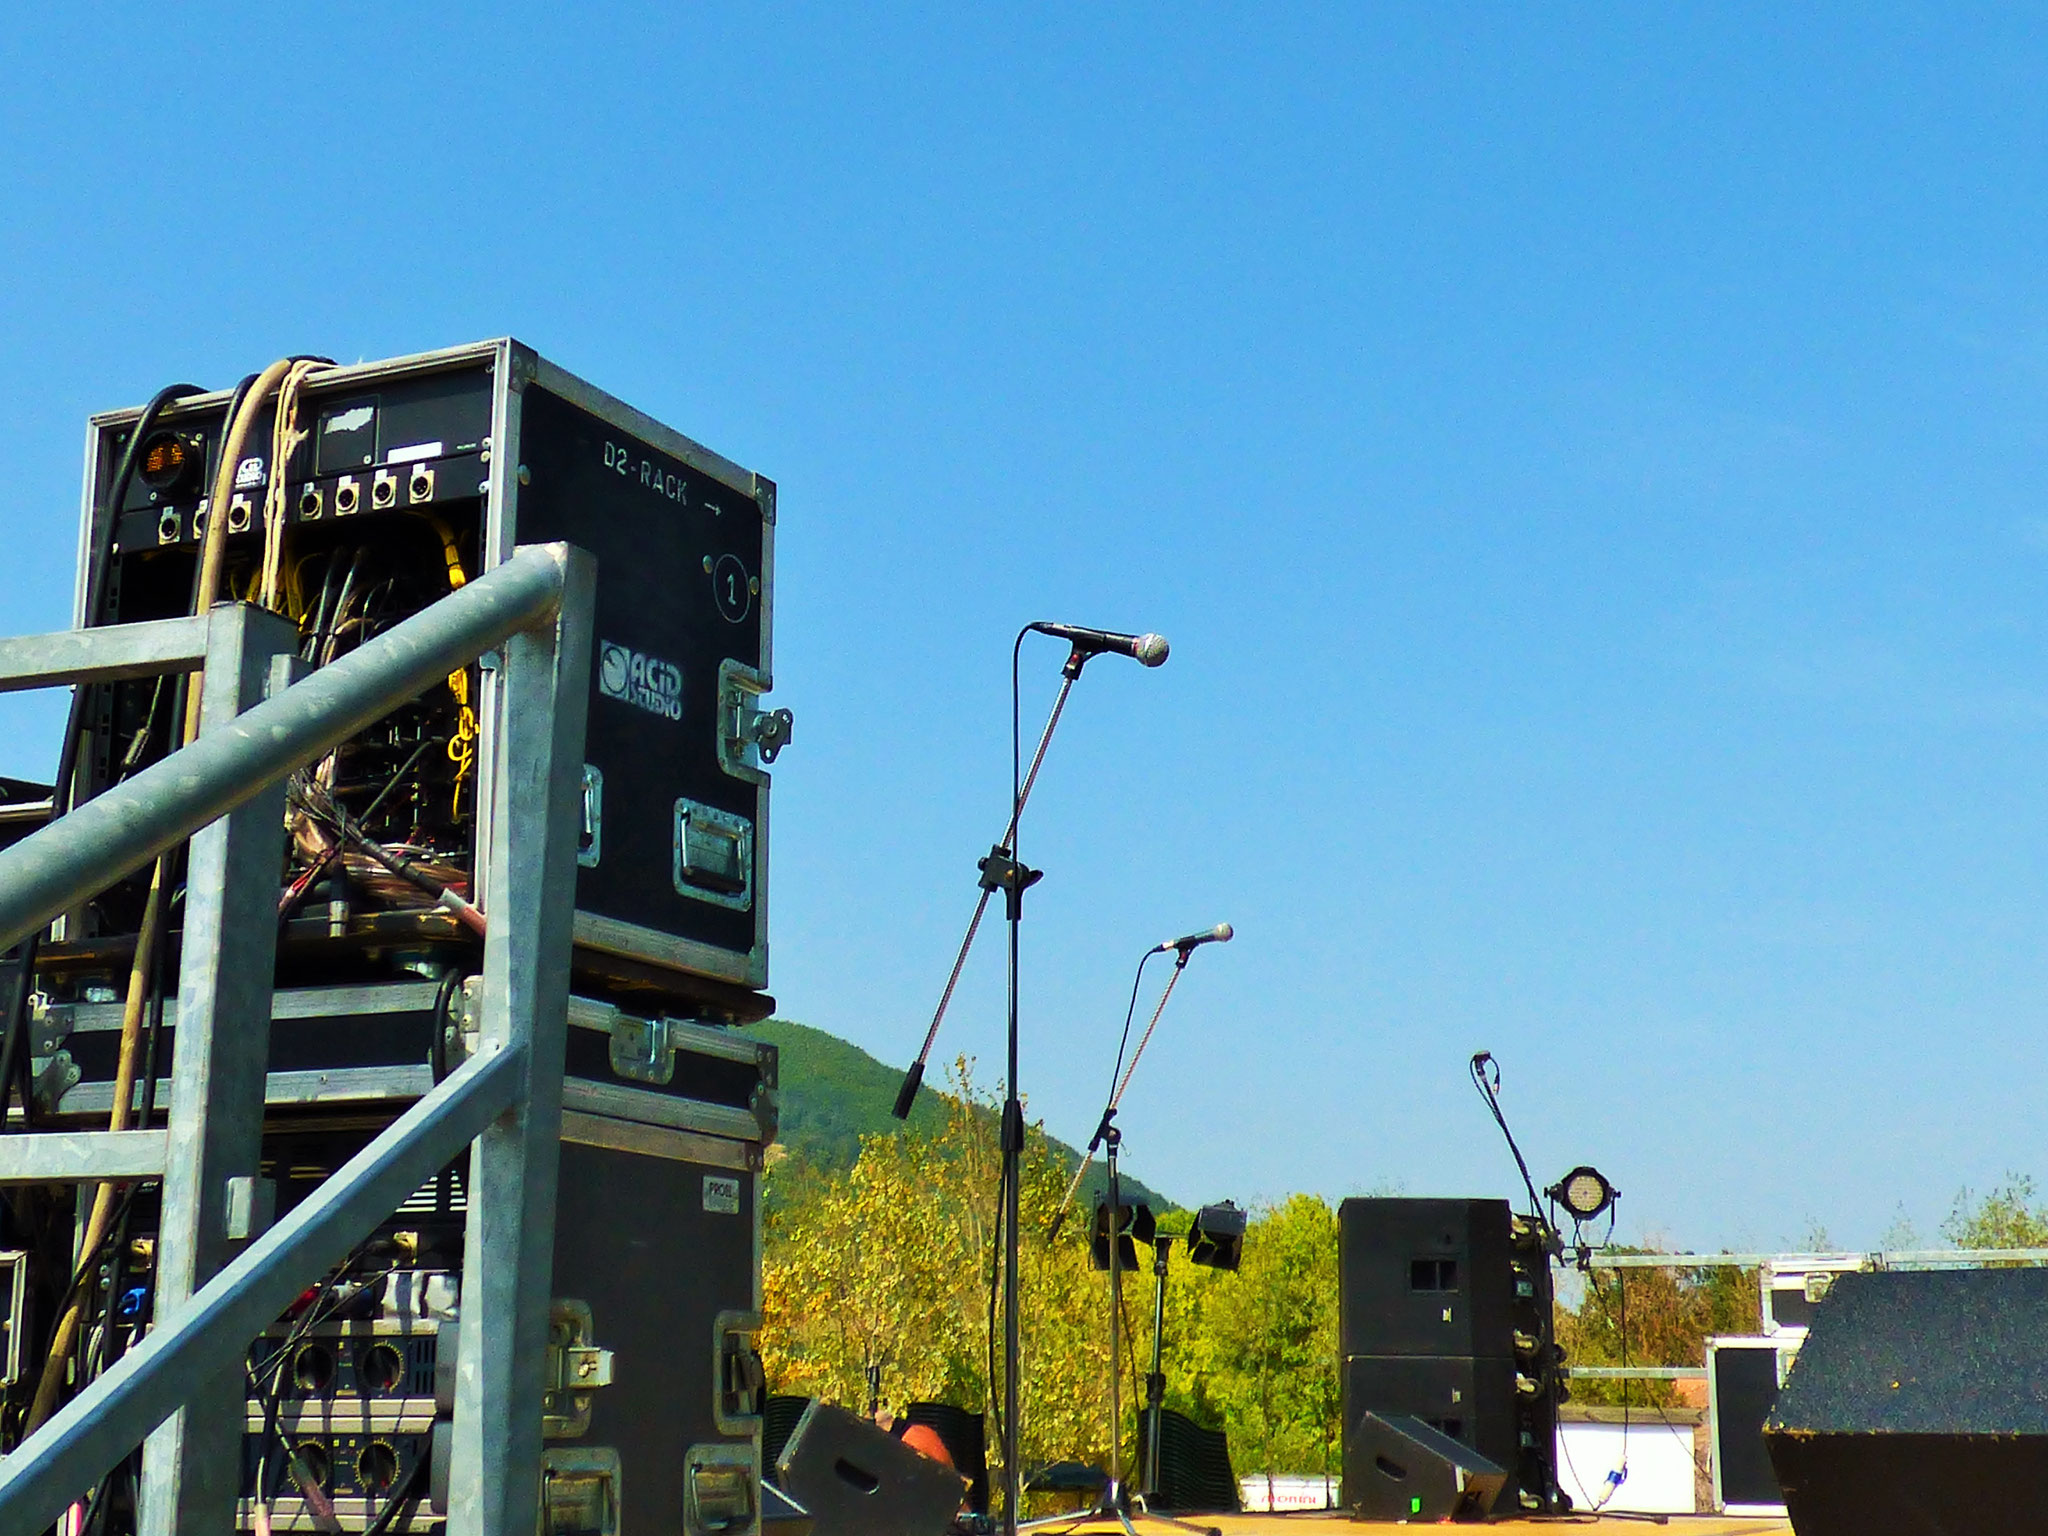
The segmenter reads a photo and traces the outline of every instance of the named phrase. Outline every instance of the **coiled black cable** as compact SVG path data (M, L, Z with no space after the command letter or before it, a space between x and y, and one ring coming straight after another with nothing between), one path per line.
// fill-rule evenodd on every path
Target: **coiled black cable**
M106 498L98 514L97 536L87 570L87 589L82 621L89 626L98 621L119 513L135 471L142 444L165 409L175 401L205 392L199 386L181 383L159 390L145 405L125 445ZM26 1030L27 1001L32 989L42 930L38 929L21 942L19 972L7 1005L4 1039L0 1039L0 1134L10 1128L9 1105L16 1087L21 1088L24 1125L34 1118L34 1101L27 1078L28 1059L20 1047ZM65 813L92 685L80 683L73 690L52 791L51 820Z

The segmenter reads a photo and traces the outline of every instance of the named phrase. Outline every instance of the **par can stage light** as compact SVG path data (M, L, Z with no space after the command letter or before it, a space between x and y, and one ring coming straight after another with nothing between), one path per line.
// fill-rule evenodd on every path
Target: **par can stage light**
M1582 1223L1596 1218L1612 1205L1619 1193L1600 1172L1590 1166L1582 1165L1573 1169L1546 1192L1577 1221Z

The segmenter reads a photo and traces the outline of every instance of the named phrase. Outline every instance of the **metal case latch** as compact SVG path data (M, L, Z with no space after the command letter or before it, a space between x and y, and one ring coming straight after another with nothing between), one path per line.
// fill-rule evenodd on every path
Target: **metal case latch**
M552 1438L576 1438L589 1431L594 1393L612 1382L613 1354L594 1344L591 1308L581 1301L558 1299L551 1305L543 1406L543 1435Z
M763 712L755 707L757 699L771 686L768 678L761 672L729 658L720 664L718 703L718 751L722 767L728 774L755 782L767 782L759 763L772 763L793 737L793 713L785 707Z
M757 711L740 705L737 711L735 734L741 742L754 744L763 762L773 763L783 746L787 745L793 736L793 712L787 708L778 708L771 711Z
M579 867L596 867L600 862L602 850L603 773L596 765L585 763L582 770L581 809L577 860Z
M666 1086L673 1079L676 1049L665 1018L642 1019L618 1012L613 1018L609 1035L609 1059L613 1071L624 1078L657 1086Z

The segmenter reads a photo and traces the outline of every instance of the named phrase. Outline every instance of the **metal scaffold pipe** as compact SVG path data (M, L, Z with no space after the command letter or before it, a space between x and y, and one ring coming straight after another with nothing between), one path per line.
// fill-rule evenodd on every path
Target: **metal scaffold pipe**
M562 594L566 545L521 547L505 564L446 596L380 636L92 800L20 843L0 852L0 951L7 947L260 793L266 786L346 740L511 635L553 613Z

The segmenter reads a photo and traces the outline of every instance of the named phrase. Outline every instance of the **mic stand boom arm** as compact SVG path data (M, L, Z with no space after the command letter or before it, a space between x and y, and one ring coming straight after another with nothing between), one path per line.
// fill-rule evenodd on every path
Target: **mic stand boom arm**
M1115 1116L1137 1066L1188 961L1191 949L1180 949L1177 953L1175 966L1127 1067L1123 1067L1120 1044L1119 1067L1123 1068L1120 1080L1116 1080L1101 1122L1070 1182L1048 1231L1048 1239L1056 1239L1098 1151L1105 1140L1105 1131ZM1160 950L1150 950L1140 961L1133 989L1133 1007L1145 964ZM1127 1011L1124 1040L1128 1040L1130 1015Z
M907 1121L923 1079L929 1057L996 886L985 882L917 1057L906 1072L892 1111L895 1118ZM1088 656L1077 645L1063 668L1063 681L1037 745L1029 769L1018 792L1002 838L992 849L990 858L1010 859L1017 827L1074 684Z

